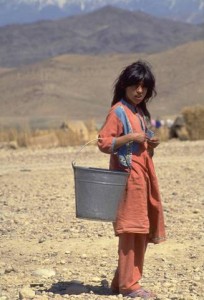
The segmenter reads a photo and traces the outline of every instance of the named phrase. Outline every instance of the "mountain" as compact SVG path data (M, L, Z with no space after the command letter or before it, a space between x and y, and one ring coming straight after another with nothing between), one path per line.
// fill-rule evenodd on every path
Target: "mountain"
M165 50L186 42L202 38L203 30L201 26L183 23L157 18L141 12L133 12L109 6L107 6L96 11L83 15L71 17L53 21L43 21L35 23L23 25L12 25L0 28L0 67L14 67L35 62L59 55L68 53L83 54L127 53L142 52L151 53Z
M198 104L204 104L204 70L203 57L204 41L198 41L185 44L161 53L157 53L149 55L141 54L121 54L97 56L71 55L63 55L40 63L19 68L0 74L0 120L5 119L8 125L9 117L14 123L18 118L36 120L58 120L71 119L86 120L94 117L99 123L103 121L110 106L112 94L112 85L122 68L136 60L141 59L149 61L153 67L156 78L158 95L150 104L150 108L153 117L162 117L170 115L178 115L184 106L190 106Z
M51 20L82 13L86 13L98 9L107 5L111 5L133 11L138 10L158 17L162 17L174 20L197 24L203 22L204 16L204 0L153 0L155 1L149 0L0 0L0 26L17 23L28 23L40 20Z

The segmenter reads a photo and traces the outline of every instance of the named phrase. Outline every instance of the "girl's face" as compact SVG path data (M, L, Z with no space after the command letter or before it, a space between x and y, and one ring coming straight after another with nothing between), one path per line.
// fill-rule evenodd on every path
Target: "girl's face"
M143 101L147 93L147 89L148 88L144 87L143 83L138 83L140 84L128 86L125 91L125 95L127 100L128 100L133 103L131 104L137 105Z

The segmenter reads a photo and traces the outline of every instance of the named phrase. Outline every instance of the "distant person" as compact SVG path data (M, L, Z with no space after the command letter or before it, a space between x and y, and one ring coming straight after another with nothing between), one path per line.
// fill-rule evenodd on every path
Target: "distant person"
M157 118L155 122L155 127L158 129L162 126L161 121Z
M139 281L142 277L145 252L148 243L153 243L157 244L165 240L165 231L162 207L158 185L151 154L153 149L158 146L159 142L157 138L152 136L154 133L147 129L147 123L150 123L150 114L146 105L151 97L156 95L155 86L155 79L150 67L148 64L142 61L137 61L124 69L119 76L115 84L112 105L105 122L99 133L98 147L101 151L110 154L110 169L130 172L124 197L120 203L117 213L116 221L114 225L115 234L119 237L119 247L118 252L119 256L117 269L111 285L112 291L133 298L154 299L155 295L151 292L146 290L140 286Z
M156 126L156 120L152 119L151 120L151 125L154 129Z

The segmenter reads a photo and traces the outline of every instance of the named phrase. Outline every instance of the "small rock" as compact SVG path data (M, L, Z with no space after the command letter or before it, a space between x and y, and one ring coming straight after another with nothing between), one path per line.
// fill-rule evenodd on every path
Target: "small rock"
M24 288L20 290L19 294L19 298L20 300L27 299L33 299L35 296L35 292L31 289L28 287L24 287Z
M6 267L5 272L6 273L10 273L15 271L16 270L12 267L14 266L10 266L10 265Z
M198 276L194 276L194 280L196 281L200 281L202 279Z
M37 269L36 271L32 272L32 275L35 276L45 277L46 278L51 277L56 275L55 271L50 269Z
M65 260L61 260L60 263L61 264L63 265L67 263L66 262Z
M175 196L178 194L176 192L172 192L172 195Z
M41 237L38 241L38 243L42 243L46 241L46 238L45 237Z
M101 281L101 285L104 287L108 288L109 286L109 284L107 280L105 279Z
M196 254L192 254L194 253L190 254L190 259L194 259L197 258Z
M97 277L95 277L91 278L92 283L93 282L97 282L95 283L100 282L101 282L101 278Z
M31 282L30 287L43 287L45 285L42 283L32 283Z

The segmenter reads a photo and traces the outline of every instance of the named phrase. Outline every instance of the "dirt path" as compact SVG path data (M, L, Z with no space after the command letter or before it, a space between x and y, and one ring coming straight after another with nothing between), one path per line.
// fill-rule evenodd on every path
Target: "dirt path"
M44 150L0 150L0 300L12 300L19 299L19 291L26 287L29 293L35 291L36 295L26 299L39 299L43 300L52 299L122 299L121 295L111 295L106 286L110 282L117 263L117 238L114 237L111 223L75 219L74 185L71 163L78 148L69 148ZM158 294L158 299L203 299L204 273L203 256L204 250L203 218L204 208L204 141L192 142L182 142L172 141L160 145L155 155L154 159L164 206L168 241L162 244L149 246L146 257L144 275L142 282L144 286L153 290ZM99 152L96 147L87 147L77 158L77 163L89 166L108 167L108 156ZM38 269L51 272L40 276L35 273ZM68 295L71 288L75 289L72 295ZM85 293L75 295L84 289Z

